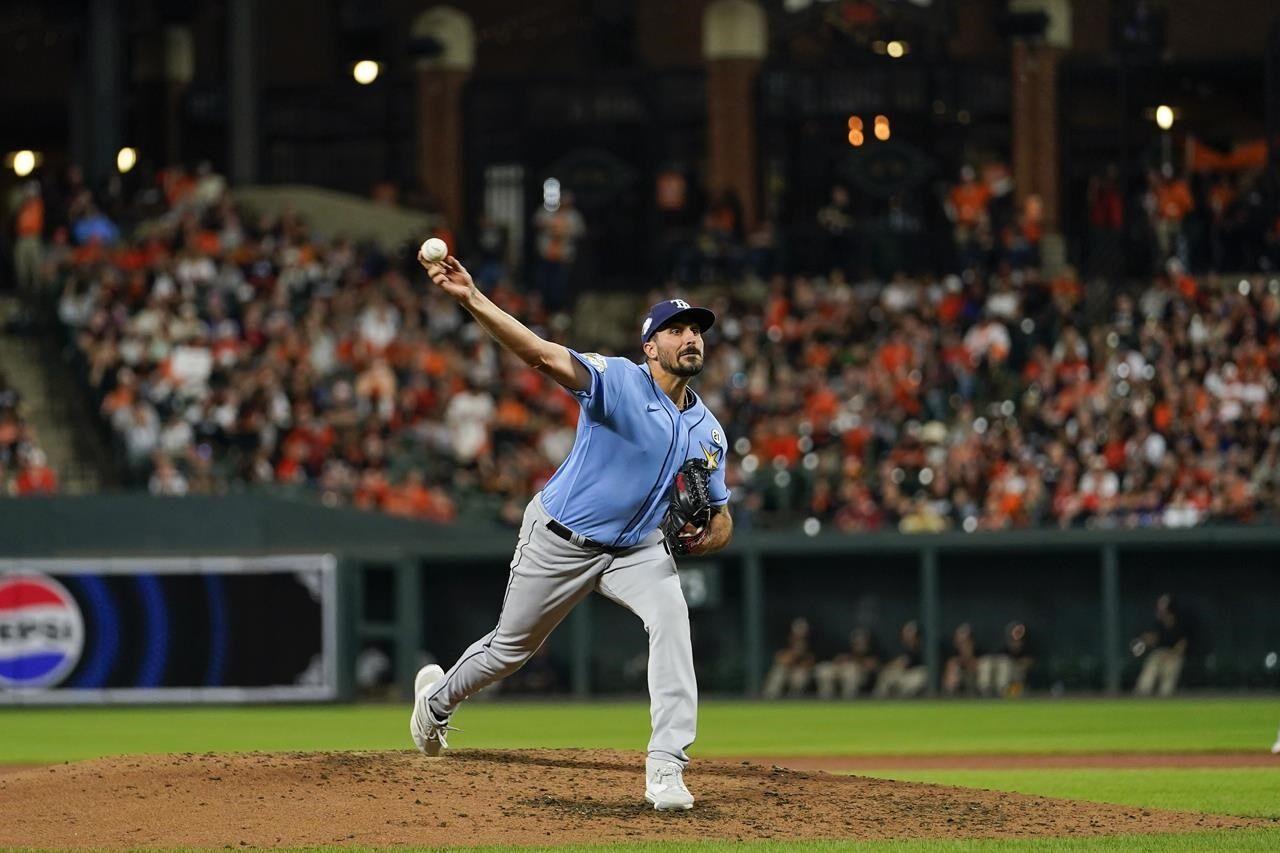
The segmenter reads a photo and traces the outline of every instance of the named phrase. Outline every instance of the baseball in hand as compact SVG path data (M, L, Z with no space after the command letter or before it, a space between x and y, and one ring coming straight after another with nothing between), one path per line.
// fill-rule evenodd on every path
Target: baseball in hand
M437 262L444 260L448 254L448 246L442 239L435 237L425 240L420 249L423 258L428 261Z
M685 524L678 534L681 539L695 539L701 536L706 528L698 526L691 522Z

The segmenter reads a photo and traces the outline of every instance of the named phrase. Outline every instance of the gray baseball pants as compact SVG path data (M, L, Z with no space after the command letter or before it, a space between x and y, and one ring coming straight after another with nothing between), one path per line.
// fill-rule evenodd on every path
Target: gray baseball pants
M594 590L632 611L642 620L649 637L648 677L652 731L648 756L688 763L686 751L696 736L697 693L688 614L674 562L657 530L634 548L618 554L601 553L564 540L547 528L550 518L537 495L526 508L498 624L492 632L471 645L447 673L430 697L431 709L442 719L452 714L464 699L519 669L570 611Z

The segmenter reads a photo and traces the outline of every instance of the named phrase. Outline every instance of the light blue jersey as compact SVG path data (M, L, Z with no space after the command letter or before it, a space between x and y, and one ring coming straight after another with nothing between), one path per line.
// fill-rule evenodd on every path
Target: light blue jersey
M667 493L677 471L687 459L704 459L711 469L710 494L712 505L724 506L731 497L725 482L727 443L722 427L696 394L691 405L681 412L652 378L647 367L623 358L571 352L588 370L592 379L588 390L574 393L582 407L573 449L540 494L546 512L575 533L605 545L627 548L638 544L659 525L667 505Z

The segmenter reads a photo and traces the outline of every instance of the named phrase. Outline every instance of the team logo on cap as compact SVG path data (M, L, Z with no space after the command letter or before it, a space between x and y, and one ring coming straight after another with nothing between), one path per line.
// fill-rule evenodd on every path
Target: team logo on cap
M682 310L687 309L691 307L689 303L681 299L673 299L668 301L673 305Z
M68 591L59 583L43 575L11 575L0 578L0 688L44 687L57 684L74 668L81 655L84 639L84 625L79 607Z

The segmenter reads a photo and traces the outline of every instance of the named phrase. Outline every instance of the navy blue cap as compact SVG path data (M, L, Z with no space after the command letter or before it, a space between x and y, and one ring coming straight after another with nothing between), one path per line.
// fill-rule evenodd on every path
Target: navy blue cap
M702 333L714 325L716 318L713 312L705 308L692 306L683 299L672 299L659 302L650 308L642 325L642 343L648 341L654 333L678 316L685 316L699 325Z

